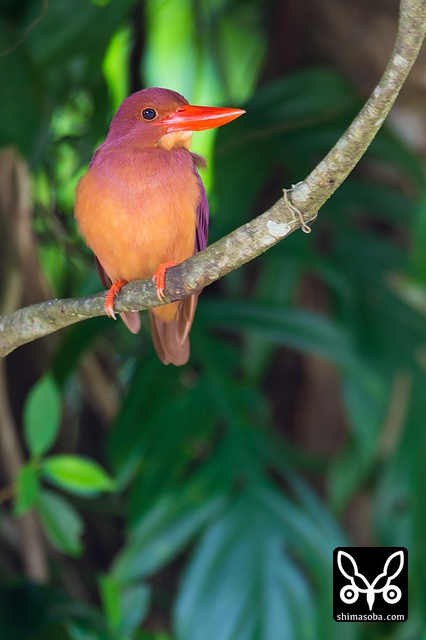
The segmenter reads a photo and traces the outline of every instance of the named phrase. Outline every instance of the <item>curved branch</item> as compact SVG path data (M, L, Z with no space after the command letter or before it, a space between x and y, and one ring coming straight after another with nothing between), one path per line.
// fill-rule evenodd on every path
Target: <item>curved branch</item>
M364 154L385 120L416 59L426 31L426 3L422 0L401 0L397 39L389 64L379 83L362 109L345 133L327 155L305 180L294 187L291 192L291 204L285 196L266 212L181 264L169 270L167 274L167 291L166 302L181 299L200 290L235 269L252 260L294 231L315 219L320 208L343 182ZM105 292L84 298L57 300L36 304L0 318L0 356L6 355L21 345L87 318L105 315L104 304ZM154 284L150 280L132 282L125 286L116 300L115 311L145 310L159 305ZM296 214L295 206L301 215Z

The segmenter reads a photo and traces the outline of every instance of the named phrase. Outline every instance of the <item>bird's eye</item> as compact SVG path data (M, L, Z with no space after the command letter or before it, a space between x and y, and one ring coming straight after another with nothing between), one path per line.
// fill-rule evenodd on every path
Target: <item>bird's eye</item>
M142 110L142 117L146 120L152 120L156 118L157 117L157 113L155 109L151 108L146 108Z

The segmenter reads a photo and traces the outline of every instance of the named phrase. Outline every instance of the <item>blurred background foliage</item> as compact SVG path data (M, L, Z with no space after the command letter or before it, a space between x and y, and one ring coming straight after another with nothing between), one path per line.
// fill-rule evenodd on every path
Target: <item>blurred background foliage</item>
M425 637L426 567L426 359L425 176L423 159L408 142L417 136L406 120L383 130L360 165L322 210L309 235L297 232L255 261L203 291L191 336L192 358L185 368L164 367L153 353L146 316L138 337L105 318L88 321L15 351L0 367L1 484L0 497L0 637L15 640L308 640L329 638L406 640ZM342 0L334 0L334 31L323 2L267 0L2 0L0 7L0 308L3 312L50 297L82 296L100 289L92 257L77 235L72 213L75 186L122 98L150 84L174 88L195 103L245 107L247 115L219 132L196 135L193 149L208 156L209 169L203 174L211 207L211 240L217 239L272 205L286 187L304 178L344 131L386 64L395 30L397 4L360 2L353 17ZM331 550L341 544L407 546L410 556L410 616L405 624L336 624L331 617ZM375 57L377 39L370 40L372 65L365 65L366 43L353 48L337 34L379 23L386 49ZM335 58L317 33L336 43Z

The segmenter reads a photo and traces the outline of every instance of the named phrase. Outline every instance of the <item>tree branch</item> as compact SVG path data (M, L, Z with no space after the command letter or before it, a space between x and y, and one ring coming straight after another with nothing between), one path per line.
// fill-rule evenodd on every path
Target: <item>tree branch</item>
M166 302L181 299L200 290L233 270L254 259L294 231L315 219L320 208L343 182L364 154L385 120L416 59L426 31L426 3L422 0L401 0L397 39L389 64L380 81L363 108L345 133L327 155L305 180L291 189L291 203L285 195L273 207L255 219L239 228L198 254L168 271ZM87 318L104 315L105 292L84 298L57 300L36 304L0 318L0 356L5 356L19 346ZM115 311L145 310L159 305L154 284L148 280L132 282L125 286L116 300Z

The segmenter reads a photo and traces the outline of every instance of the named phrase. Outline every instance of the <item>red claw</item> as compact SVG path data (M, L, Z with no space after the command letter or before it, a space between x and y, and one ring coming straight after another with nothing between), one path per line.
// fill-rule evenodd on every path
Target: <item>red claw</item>
M114 282L108 291L106 296L105 303L104 307L107 315L115 320L117 319L114 310L114 302L115 298L122 288L129 281L121 279Z
M153 276L153 281L156 287L157 291L157 296L162 303L164 301L165 279L167 270L171 267L176 266L177 263L174 261L167 261L167 262L160 264Z

